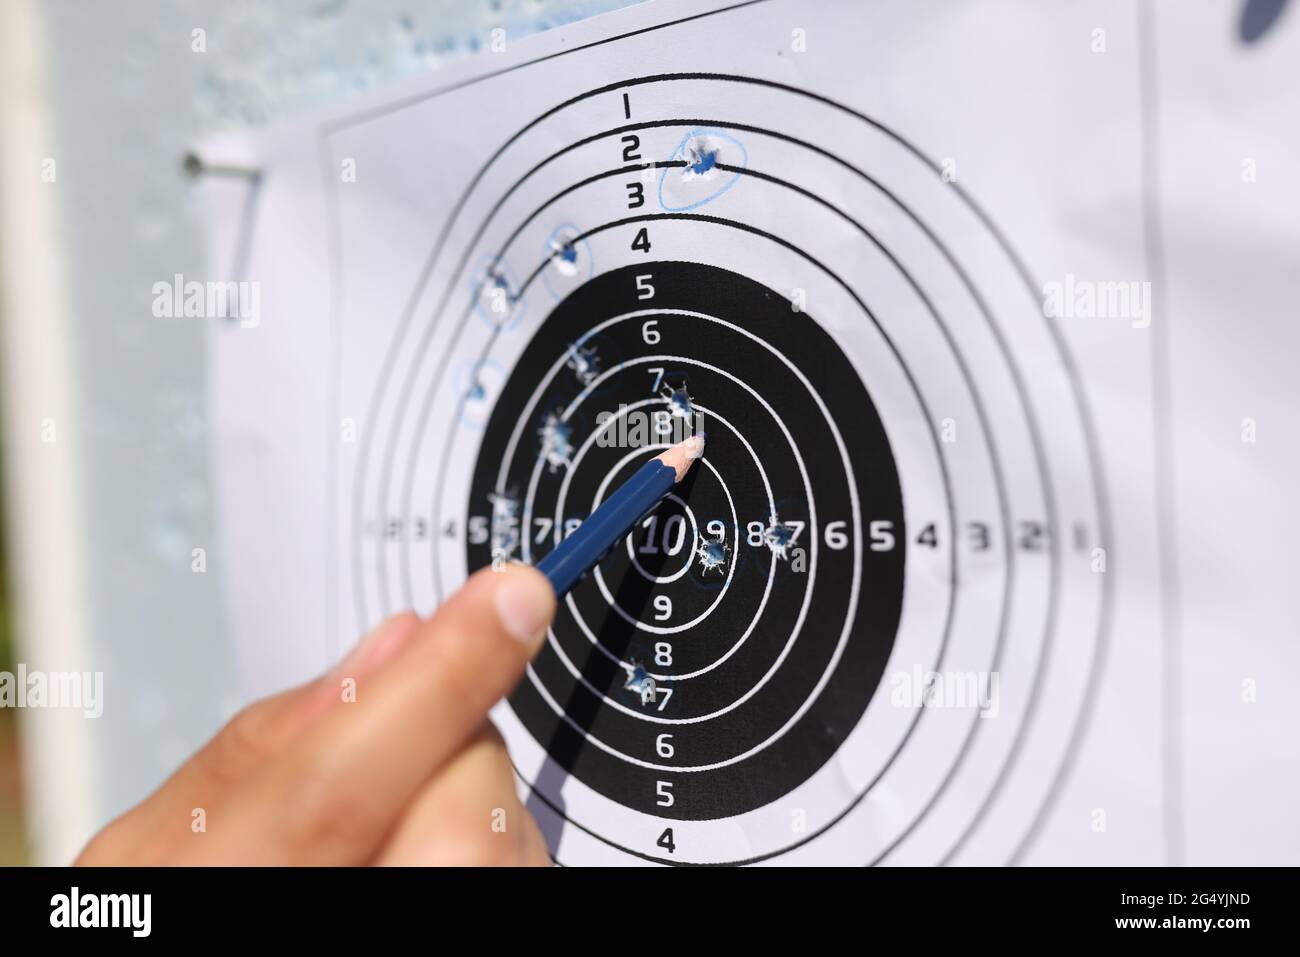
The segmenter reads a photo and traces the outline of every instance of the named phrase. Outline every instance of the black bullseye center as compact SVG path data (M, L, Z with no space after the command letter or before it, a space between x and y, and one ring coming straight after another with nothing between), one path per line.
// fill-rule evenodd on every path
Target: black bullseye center
M600 566L601 579L581 582L562 605L548 646L509 701L513 711L565 772L620 805L666 819L709 820L742 814L775 801L814 775L844 742L876 692L900 622L906 539L899 479L880 417L852 364L820 324L763 285L721 268L682 262L656 262L605 272L581 285L553 310L524 350L489 419L471 487L469 516L483 515L517 425L565 409L575 450L619 409L664 415L678 389L701 408L709 446L679 494L648 515ZM528 514L560 528L583 517L652 454L591 442L570 471L537 466L543 450L528 428L504 469L505 486L529 490ZM533 393L574 343L585 343L599 372L619 366L596 390L561 366L531 406ZM884 553L867 548L869 521L892 521L900 547ZM659 677L653 701L626 685L634 664ZM799 531L777 557L767 533L772 525ZM466 553L471 570L491 561L487 546L469 544ZM638 294L638 277L650 274L656 291L650 307ZM531 548L534 562L553 546L554 532Z

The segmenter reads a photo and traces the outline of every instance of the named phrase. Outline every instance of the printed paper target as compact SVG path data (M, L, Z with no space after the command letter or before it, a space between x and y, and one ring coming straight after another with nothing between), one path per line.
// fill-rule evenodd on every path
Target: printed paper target
M688 478L569 594L528 677L494 714L557 863L1007 863L1030 846L1087 710L1103 638L1107 595L1090 565L1106 531L1087 410L1068 352L1043 314L1035 282L987 209L932 156L882 119L789 84L740 74L628 72L614 82L568 90L546 109L483 144L475 175L442 198L448 209L409 288L394 290L382 342L354 323L341 331L347 354L372 355L379 372L347 399L365 410L341 488L346 585L356 631L406 607L429 612L472 571L495 562L538 562L646 461L685 436L707 433L706 453ZM374 195L337 188L338 265L345 287L369 265L349 225ZM435 122L437 99L396 107L361 125ZM358 150L359 126L343 124L325 138L330 161Z

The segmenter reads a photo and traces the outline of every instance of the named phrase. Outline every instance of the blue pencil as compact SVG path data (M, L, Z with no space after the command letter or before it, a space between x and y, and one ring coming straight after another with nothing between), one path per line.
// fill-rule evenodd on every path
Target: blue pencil
M547 577L559 598L563 597L573 586L590 572L621 539L631 531L637 521L655 507L687 473L694 461L702 454L705 436L701 434L678 443L641 467L636 473L602 502L587 519L539 562L536 567Z

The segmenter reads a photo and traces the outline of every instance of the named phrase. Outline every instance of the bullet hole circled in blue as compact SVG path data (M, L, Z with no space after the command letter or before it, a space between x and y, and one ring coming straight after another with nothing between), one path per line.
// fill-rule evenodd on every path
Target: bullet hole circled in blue
M502 389L507 377L505 368L493 358L462 362L456 369L452 378L452 388L456 397L460 400L460 420L463 426L473 431L480 432L485 428L495 397Z
M579 285L594 276L594 261L589 242L578 238L582 232L571 223L565 223L556 228L546 239L543 252L547 262L542 274L543 282L550 293L557 301L561 301Z
M526 310L526 303L518 294L519 285L513 272L507 264L496 255L488 254L481 259L479 266L471 275L469 283L476 313L488 326L501 332L509 332L518 326Z
M732 188L741 177L741 171L747 167L747 150L738 140L718 130L705 128L689 130L670 158L671 162L685 162L685 167L666 167L660 177L658 197L661 208L670 212L694 210L714 200ZM733 168L729 170L719 169L721 164Z

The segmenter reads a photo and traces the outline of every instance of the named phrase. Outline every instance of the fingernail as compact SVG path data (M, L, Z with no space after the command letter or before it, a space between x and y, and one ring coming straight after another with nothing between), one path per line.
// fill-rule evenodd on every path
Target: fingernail
M512 569L501 575L494 594L494 601L499 620L507 633L524 645L534 649L544 638L552 617L555 601L553 590L545 578L538 572Z

